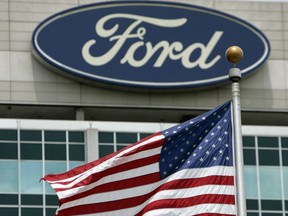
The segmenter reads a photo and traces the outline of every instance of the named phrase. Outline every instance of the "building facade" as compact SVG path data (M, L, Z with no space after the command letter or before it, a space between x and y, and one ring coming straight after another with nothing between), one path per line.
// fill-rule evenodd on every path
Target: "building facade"
M200 114L230 99L232 87L228 84L201 89L169 92L137 91L130 89L121 90L85 84L59 75L35 60L31 53L31 40L32 34L38 24L48 17L60 11L82 5L107 1L77 0L0 0L0 166L0 215L17 216L39 215L48 216L53 215L58 204L58 199L48 184L39 181L45 174L62 172L118 150L148 135L166 128L174 124ZM242 112L245 182L248 216L288 216L288 77L287 73L288 69L288 2L283 1L223 0L204 1L192 0L182 0L177 2L196 5L218 10L238 17L256 26L268 37L271 45L271 52L267 61L252 75L241 80L241 100Z

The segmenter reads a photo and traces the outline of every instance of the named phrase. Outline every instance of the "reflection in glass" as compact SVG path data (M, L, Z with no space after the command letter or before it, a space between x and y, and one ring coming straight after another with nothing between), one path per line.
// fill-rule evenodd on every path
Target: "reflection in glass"
M249 199L258 199L258 195L257 180L257 173L256 166L244 166L245 188L246 198Z
M65 162L45 162L45 175L50 174L55 174L62 173L67 171L67 163ZM46 182L45 183L45 189L46 193L55 193L51 186Z
M287 185L288 179L288 167L286 166L287 167L283 167L283 176L284 188L284 192L285 200L288 200L288 183Z
M1 175L0 182L0 192L18 192L18 165L17 161L6 161L2 160L4 161L0 161L0 171Z
M39 183L39 180L43 177L42 167L42 162L29 162L23 161L20 163L21 167L21 191L22 193L37 194L41 194L42 192L42 183Z
M281 194L281 182L280 177L281 179L280 172L280 167L273 166L269 166L263 167L260 166L259 168L260 182L261 198L264 199L282 199Z

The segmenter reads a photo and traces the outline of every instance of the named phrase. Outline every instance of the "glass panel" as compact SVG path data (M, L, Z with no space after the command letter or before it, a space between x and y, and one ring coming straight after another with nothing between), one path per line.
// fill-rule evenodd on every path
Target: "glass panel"
M30 130L21 130L20 133L20 140L23 141L40 141L42 140L42 136L41 131L33 130L34 131Z
M18 208L1 207L0 208L0 215L6 216L10 215L9 216L11 215L16 216L20 215L18 213Z
M116 148L117 152L118 151L128 146L129 145L117 145Z
M41 216L43 215L43 209L41 208L21 208L21 216L30 216L34 215Z
M1 194L0 197L0 205L18 205L18 195L12 194Z
M251 136L243 136L243 146L246 147L255 147L255 137Z
M260 182L261 198L264 199L281 199L281 184L280 177L281 179L280 172L280 167L261 167L260 165L259 170L260 178Z
M288 179L288 167L282 167L283 171L283 180L285 184L284 185L284 195L285 199L288 200L288 183L287 185ZM287 206L286 210L288 210L288 205ZM288 203L288 201L287 201L287 205Z
M56 212L57 208L46 208L46 216L54 216Z
M53 205L51 206L55 205L53 206L58 206L59 203L57 195L46 195L46 205L51 205L49 206Z
M278 148L278 137L258 137L258 147L273 147Z
M258 208L258 200L247 199L246 201L247 209L252 210L258 210L259 206Z
M258 195L257 180L257 171L256 166L244 166L244 176L245 186L246 198L253 199L258 199Z
M85 150L84 145L80 145L72 144L74 145L69 145L69 160L82 161L86 160L85 159Z
M256 156L255 151L256 153L255 149L243 149L244 157L244 164L247 165L256 165L256 158L255 154Z
M279 151L277 150L259 150L259 164L262 165L271 165L278 166L280 165L279 160Z
M253 213L247 212L247 216L259 216L259 213Z
M110 145L99 145L99 156L100 158L105 156L114 152L114 146Z
M65 162L54 162L50 161L52 162L45 162L45 175L50 174L55 174L62 173L67 171L67 163ZM46 193L55 193L51 186L46 182L45 183L45 189Z
M42 158L42 145L40 144L35 144L21 143L21 148L20 146L21 152L21 159L34 160L41 160Z
M84 160L83 162L69 162L69 169L72 169L76 167L81 166L85 164Z
M282 213L262 213L262 216L282 216Z
M153 134L151 133L140 133L140 140L149 136Z
M136 142L137 142L137 133L126 133L122 132L124 133L117 132L116 135L116 142L119 143L132 144Z
M282 160L283 166L288 166L288 150L282 150Z
M84 143L84 132L76 131L69 131L69 142L73 142Z
M18 162L16 161L0 161L0 171L1 175L0 182L0 192L18 192Z
M42 192L42 183L39 183L39 180L43 177L42 174L42 162L29 162L23 161L19 164L21 164L21 191L22 193L37 194L41 194Z
M282 210L282 200L261 200L261 204L262 210Z
M18 152L17 143L0 143L0 150L1 148L0 155L0 159L18 159Z
M64 131L45 131L45 141L54 142L65 142L66 140L66 132Z
M21 205L43 205L43 196L41 195L21 195Z
M48 160L66 160L66 145L62 144L45 144L45 159Z
M114 143L113 132L100 132L98 133L99 139L99 143Z
M0 140L4 140L6 141L8 140L13 141L17 141L17 130L0 130Z
M288 148L288 137L283 137L282 136L281 141L282 148Z

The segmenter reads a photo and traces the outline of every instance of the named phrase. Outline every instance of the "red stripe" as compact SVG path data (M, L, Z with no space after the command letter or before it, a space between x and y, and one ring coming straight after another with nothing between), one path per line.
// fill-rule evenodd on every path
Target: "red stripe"
M53 175L55 174L50 174L43 177L42 180L48 181L53 181L64 180L78 175L92 168L93 168L115 156L122 152L139 144L151 138L163 134L160 132L158 132L137 142L126 147L118 151L104 157L81 166L75 168L68 171L64 173ZM154 141L139 147L130 152L123 155L124 156L126 156L143 151L159 147L163 145L165 141L164 137L163 139Z
M68 189L76 188L80 186L84 186L99 181L101 178L118 173L129 170L137 168L155 163L157 163L159 161L160 155L156 155L145 158L142 158L137 160L126 162L128 163L117 165L119 166L114 166L110 168L106 169L101 172L95 173L86 177L86 178L71 187L67 188L61 188L57 189L54 188L56 192L64 191ZM65 184L64 183L61 185L64 185L68 183L65 182Z
M60 206L60 210L59 215L79 214L96 213L116 210L128 208L137 206L143 203L150 198L155 194L160 191L170 189L190 188L203 185L233 185L234 183L233 177L227 176L229 177L223 176L209 176L211 177L206 177L194 179L187 179L175 180L164 184L158 188L151 192L141 196L124 199L118 200L102 203L98 203L86 205L77 206L62 210ZM94 194L90 193L89 195Z

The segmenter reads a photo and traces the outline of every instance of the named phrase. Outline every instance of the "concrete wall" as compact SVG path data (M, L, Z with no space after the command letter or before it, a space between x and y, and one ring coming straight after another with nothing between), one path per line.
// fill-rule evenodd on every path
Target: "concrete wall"
M23 104L56 105L107 106L142 107L193 108L208 108L213 107L230 98L230 85L206 90L188 92L164 94L150 93L139 93L131 91L117 91L89 86L60 76L50 71L35 61L31 54L31 37L34 29L40 21L53 14L62 10L88 3L101 2L96 0L0 0L0 104ZM288 3L282 2L263 2L220 0L207 1L199 0L183 0L176 2L190 3L220 10L240 17L260 28L267 36L271 43L272 49L269 59L259 71L249 78L242 80L241 85L242 92L241 99L243 110L259 110L286 111L288 107L288 65Z

